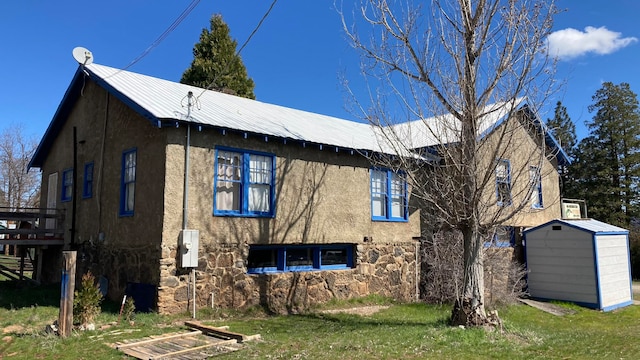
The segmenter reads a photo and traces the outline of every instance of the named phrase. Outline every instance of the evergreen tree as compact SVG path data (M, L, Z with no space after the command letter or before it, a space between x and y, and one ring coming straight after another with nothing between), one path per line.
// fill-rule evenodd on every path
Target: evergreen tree
M558 101L555 108L553 119L547 119L546 125L554 136L560 143L563 148L569 155L577 144L575 125L568 115L566 107L559 101Z
M592 121L586 123L592 134L580 142L576 154L576 160L571 170L577 190L587 201L589 216L604 221L626 227L638 213L640 166L640 112L637 96L626 82L616 85L610 82L605 82L592 98L593 104L589 106L589 111L595 113Z
M221 14L215 14L210 21L210 31L204 28L200 36L200 41L195 44L193 51L194 58L189 68L184 72L180 82L183 83L248 98L255 99L254 90L254 81L248 77L247 72L241 58L236 52L237 42L230 37L230 31L228 26L223 20Z
M571 157L575 157L576 135L575 125L568 115L566 107L558 100L554 113L554 118L547 120L546 124L550 131L559 142L564 151ZM572 197L567 188L568 178L568 169L565 165L559 168L560 176L560 184L561 196L566 197Z

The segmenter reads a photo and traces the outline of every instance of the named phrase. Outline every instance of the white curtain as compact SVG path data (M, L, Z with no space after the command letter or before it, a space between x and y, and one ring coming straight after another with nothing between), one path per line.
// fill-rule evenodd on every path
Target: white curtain
M228 152L219 152L218 159L218 180L216 186L216 208L219 210L231 210L240 211L241 178L242 174L241 154Z
M271 200L270 197L271 193L272 171L272 158L267 156L255 155L250 155L250 174L249 183L248 210L251 212L269 212Z
M134 210L135 187L136 173L136 152L131 152L126 154L125 159L125 177L124 181L125 187L125 206L124 210L128 212Z

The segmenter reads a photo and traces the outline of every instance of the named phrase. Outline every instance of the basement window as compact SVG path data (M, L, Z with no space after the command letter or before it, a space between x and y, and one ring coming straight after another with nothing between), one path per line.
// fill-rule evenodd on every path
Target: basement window
M332 244L328 245L293 245L287 246L275 245L271 246L267 245L259 245L251 246L249 250L248 263L247 267L250 274L255 274L275 272L293 272L327 270L346 269L353 268L353 245L349 244Z

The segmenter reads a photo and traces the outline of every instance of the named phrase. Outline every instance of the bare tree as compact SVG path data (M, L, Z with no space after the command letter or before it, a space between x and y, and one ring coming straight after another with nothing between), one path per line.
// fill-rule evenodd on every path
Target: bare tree
M462 233L464 280L452 312L451 324L481 325L486 323L483 267L485 242L490 240L498 226L513 221L530 209L537 179L556 170L545 165L553 154L546 153L541 126L533 126L532 121L538 109L555 87L553 79L555 64L546 54L545 43L556 9L552 0L463 0L403 1L369 0L360 2L359 14L350 19L340 10L345 32L352 45L361 52L363 60L361 68L369 84L369 94L366 106L351 92L363 116L378 129L380 147L387 152L402 155L392 157L376 156L374 160L405 173L413 187L412 197L418 196L428 210L428 222L435 228L447 228ZM527 148L521 133L531 134L539 146Z
M0 134L0 197L0 205L9 208L13 211L25 208L30 208L37 207L39 203L40 177L38 172L34 171L28 172L28 164L36 149L38 143L32 138L27 138L24 134L22 126L18 125L13 125L4 129Z

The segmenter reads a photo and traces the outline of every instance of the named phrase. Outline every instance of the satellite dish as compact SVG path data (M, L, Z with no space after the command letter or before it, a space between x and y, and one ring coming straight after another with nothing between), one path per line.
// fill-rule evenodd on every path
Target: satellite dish
M93 61L93 56L91 52L87 49L83 47L77 47L73 49L72 53L74 58L79 64L84 65L88 65L92 63Z

